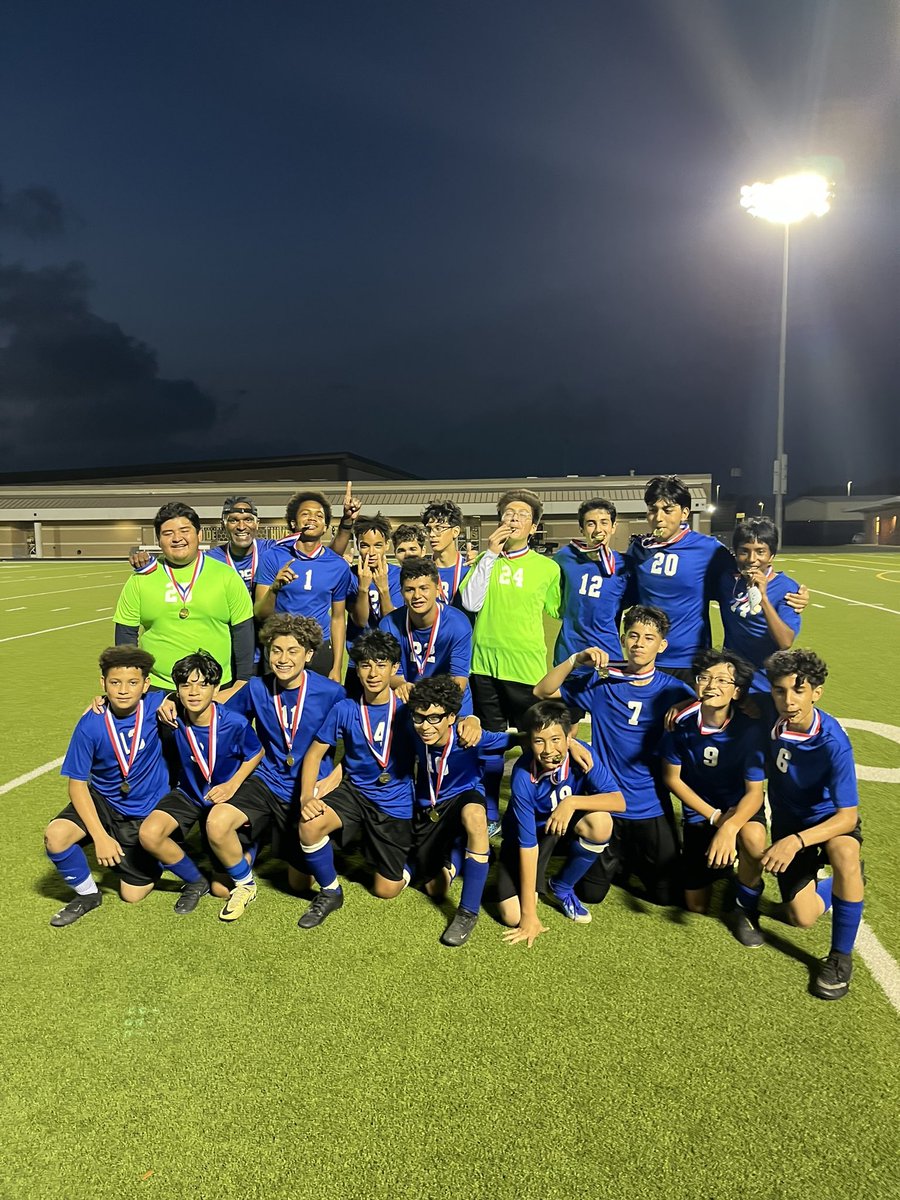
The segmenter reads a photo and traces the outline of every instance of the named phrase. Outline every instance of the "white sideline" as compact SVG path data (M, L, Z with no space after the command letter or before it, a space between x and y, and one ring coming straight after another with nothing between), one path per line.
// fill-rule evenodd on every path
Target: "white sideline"
M12 641L40 635L47 633L59 631L103 621L109 621L110 617L100 617L66 625L44 629L27 633L0 638L0 643Z
M0 785L0 795L3 795L14 789L31 781L52 770L61 766L64 760L62 756L38 767L33 770L14 779L4 784Z
M881 943L867 922L862 920L855 947L870 973L883 990L888 1000L897 1012L900 1013L900 967L892 956Z
M856 600L846 597L826 592L816 587L812 587L810 590L813 594L817 594L825 596L845 602L853 606L867 607L875 610L896 615L900 615L900 611L881 605L864 602Z
M0 602L4 602L11 599L30 598L41 598L48 595L65 594L85 590L96 590L104 588L111 588L117 586L117 580L112 580L107 582L98 584L81 586L73 588L59 589L0 597Z

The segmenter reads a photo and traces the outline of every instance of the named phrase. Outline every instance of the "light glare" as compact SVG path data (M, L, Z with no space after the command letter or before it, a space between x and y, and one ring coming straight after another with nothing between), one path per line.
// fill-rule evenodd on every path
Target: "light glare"
M810 216L822 217L830 210L832 196L831 185L824 177L814 172L804 172L798 174L780 177L770 183L758 182L742 187L740 203L751 215L779 224L786 225L801 221Z

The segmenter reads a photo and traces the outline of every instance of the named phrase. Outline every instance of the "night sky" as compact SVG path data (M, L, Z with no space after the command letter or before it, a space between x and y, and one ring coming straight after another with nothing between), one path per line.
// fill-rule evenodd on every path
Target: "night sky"
M787 390L791 490L874 481L900 470L900 148L900 11L892 0L536 0L196 3L65 2L10 5L0 39L0 429L6 470L349 450L433 477L712 471L726 489L734 466L747 489L772 486L782 233L739 209L739 187L826 158L838 188L832 212L793 231Z

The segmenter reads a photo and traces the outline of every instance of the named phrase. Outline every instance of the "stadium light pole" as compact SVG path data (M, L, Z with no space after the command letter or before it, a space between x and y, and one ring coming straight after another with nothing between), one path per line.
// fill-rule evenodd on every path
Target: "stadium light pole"
M811 216L822 217L831 208L832 188L828 180L814 172L802 172L794 175L780 177L769 183L759 182L741 187L740 204L749 214L783 226L782 278L776 443L773 477L773 490L775 505L775 524L783 538L783 508L787 479L787 461L784 449L785 387L790 226Z

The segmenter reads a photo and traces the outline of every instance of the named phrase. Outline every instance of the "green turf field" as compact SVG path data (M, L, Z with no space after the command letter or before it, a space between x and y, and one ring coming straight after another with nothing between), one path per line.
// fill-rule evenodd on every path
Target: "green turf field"
M47 920L68 895L42 853L41 830L66 801L57 766L2 794L6 1003L0 1197L85 1198L367 1197L624 1198L639 1200L896 1197L900 1144L900 1015L858 954L850 997L827 1005L806 993L811 963L828 949L828 920L809 932L794 930L775 920L776 889L768 884L762 917L769 944L756 954L739 947L719 920L653 908L615 888L586 929L541 906L546 932L531 950L503 945L500 928L484 913L468 947L451 952L437 943L447 917L416 891L382 903L351 881L344 909L320 929L303 935L295 923L306 902L287 894L281 865L262 857L260 898L239 923L226 927L209 899L189 918L172 915L177 883L172 876L139 907L125 906L105 876L103 909L67 930L51 929ZM900 784L900 555L785 554L780 564L814 591L800 641L824 655L832 670L822 705L844 721L877 723L882 730L850 728L860 766L868 885L865 922L893 960L900 959L900 862L896 833ZM61 758L74 722L97 687L96 654L112 640L112 608L128 570L112 564L0 564L0 690L4 720L0 785Z

